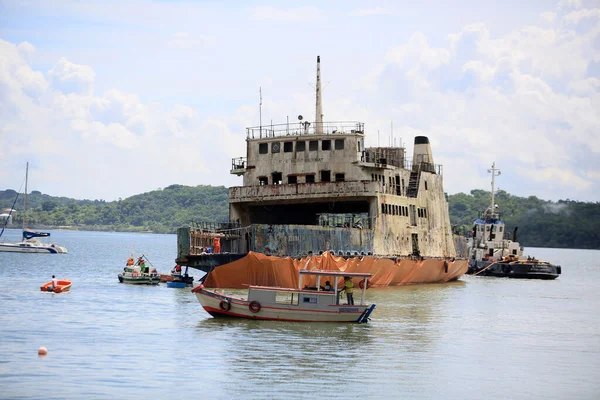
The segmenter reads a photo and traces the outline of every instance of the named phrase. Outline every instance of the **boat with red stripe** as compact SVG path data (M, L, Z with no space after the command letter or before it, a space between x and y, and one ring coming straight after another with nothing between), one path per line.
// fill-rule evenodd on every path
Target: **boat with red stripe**
M344 322L367 323L376 304L369 304L365 302L368 280L373 275L366 273L355 273L321 270L299 270L298 288L287 288L268 286L249 286L246 298L234 297L205 288L202 283L192 290L205 310L213 317L232 317L262 320L291 321L302 322ZM340 295L343 291L352 292L354 288L358 289L361 298L355 303L342 300Z

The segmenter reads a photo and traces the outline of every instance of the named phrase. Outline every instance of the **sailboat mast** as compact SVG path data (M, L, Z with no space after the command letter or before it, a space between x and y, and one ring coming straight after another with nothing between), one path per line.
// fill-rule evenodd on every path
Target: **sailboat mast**
M25 191L24 196L24 200L23 221L23 230L25 230L26 229L27 221L26 222L27 214L27 206L28 194L27 196L28 188L28 168L29 164L27 161L26 168Z
M316 88L316 99L315 122L316 123L315 132L317 134L323 134L323 119L322 105L321 88L320 65L320 56L317 56L317 65Z

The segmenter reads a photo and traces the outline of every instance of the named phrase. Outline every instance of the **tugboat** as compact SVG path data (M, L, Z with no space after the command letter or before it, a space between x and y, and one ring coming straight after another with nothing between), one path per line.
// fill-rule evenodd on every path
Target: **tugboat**
M506 238L505 224L501 221L499 207L494 200L494 189L495 177L500 175L500 170L495 167L495 162L489 170L492 175L491 203L480 218L474 221L474 227L468 242L470 259L467 274L501 277L537 279L544 279L548 280L555 279L561 274L561 267L529 256L525 258L523 254L523 249L517 241L517 228L514 229L512 240Z

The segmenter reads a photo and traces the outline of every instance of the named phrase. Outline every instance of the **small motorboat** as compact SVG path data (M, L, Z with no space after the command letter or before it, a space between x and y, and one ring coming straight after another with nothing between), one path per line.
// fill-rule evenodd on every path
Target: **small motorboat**
M134 263L133 257L129 258L123 270L123 272L118 274L118 279L120 283L139 284L146 284L153 285L158 284L161 280L161 276L152 265L152 267L146 266L146 260L144 255L143 255Z
M51 281L46 283L40 287L40 290L44 292L49 292L60 293L64 292L69 291L72 285L72 281L64 279L62 280L58 280L56 286L53 286L53 282Z
M177 264L171 272L171 277L173 278L167 281L167 287L172 288L184 288L187 286L193 286L194 277L188 275L188 269L187 265L185 271L183 274L180 266ZM162 282L162 275L161 280Z
M368 286L368 279L373 275L366 273L356 273L322 270L299 270L299 287L294 289L268 286L249 286L247 299L230 296L211 290L205 289L202 283L192 290L205 310L214 317L233 317L262 320L309 322L347 322L366 323L376 304L365 304L365 293ZM358 286L361 290L360 303L354 304L341 304L338 287L338 279L343 277L359 280ZM322 277L329 279L333 278L333 284L330 290L325 290L319 285ZM304 275L312 275L317 277L311 279L310 283L316 280L316 287L303 286L303 279Z
M138 266L132 267L134 268L125 267L124 271L118 275L118 279L120 283L139 284L148 284L152 285L159 284L160 280L160 275L155 272L141 272L141 268Z

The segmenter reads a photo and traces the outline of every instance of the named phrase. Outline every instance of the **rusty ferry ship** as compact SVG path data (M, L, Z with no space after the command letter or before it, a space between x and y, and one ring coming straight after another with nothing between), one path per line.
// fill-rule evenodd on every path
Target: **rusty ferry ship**
M468 269L467 259L458 259L451 230L447 202L443 189L442 165L435 165L429 139L424 136L415 136L413 156L408 158L404 146L365 147L365 125L360 122L324 122L322 114L320 60L318 56L317 67L315 120L309 123L299 116L298 122L246 128L247 156L232 159L231 174L243 177L243 185L229 188L229 222L222 224L198 224L178 229L178 246L177 263L210 273L205 284L209 287L238 288L253 284L296 288L299 269L312 269L372 273L370 284L380 286L449 281L459 279Z

